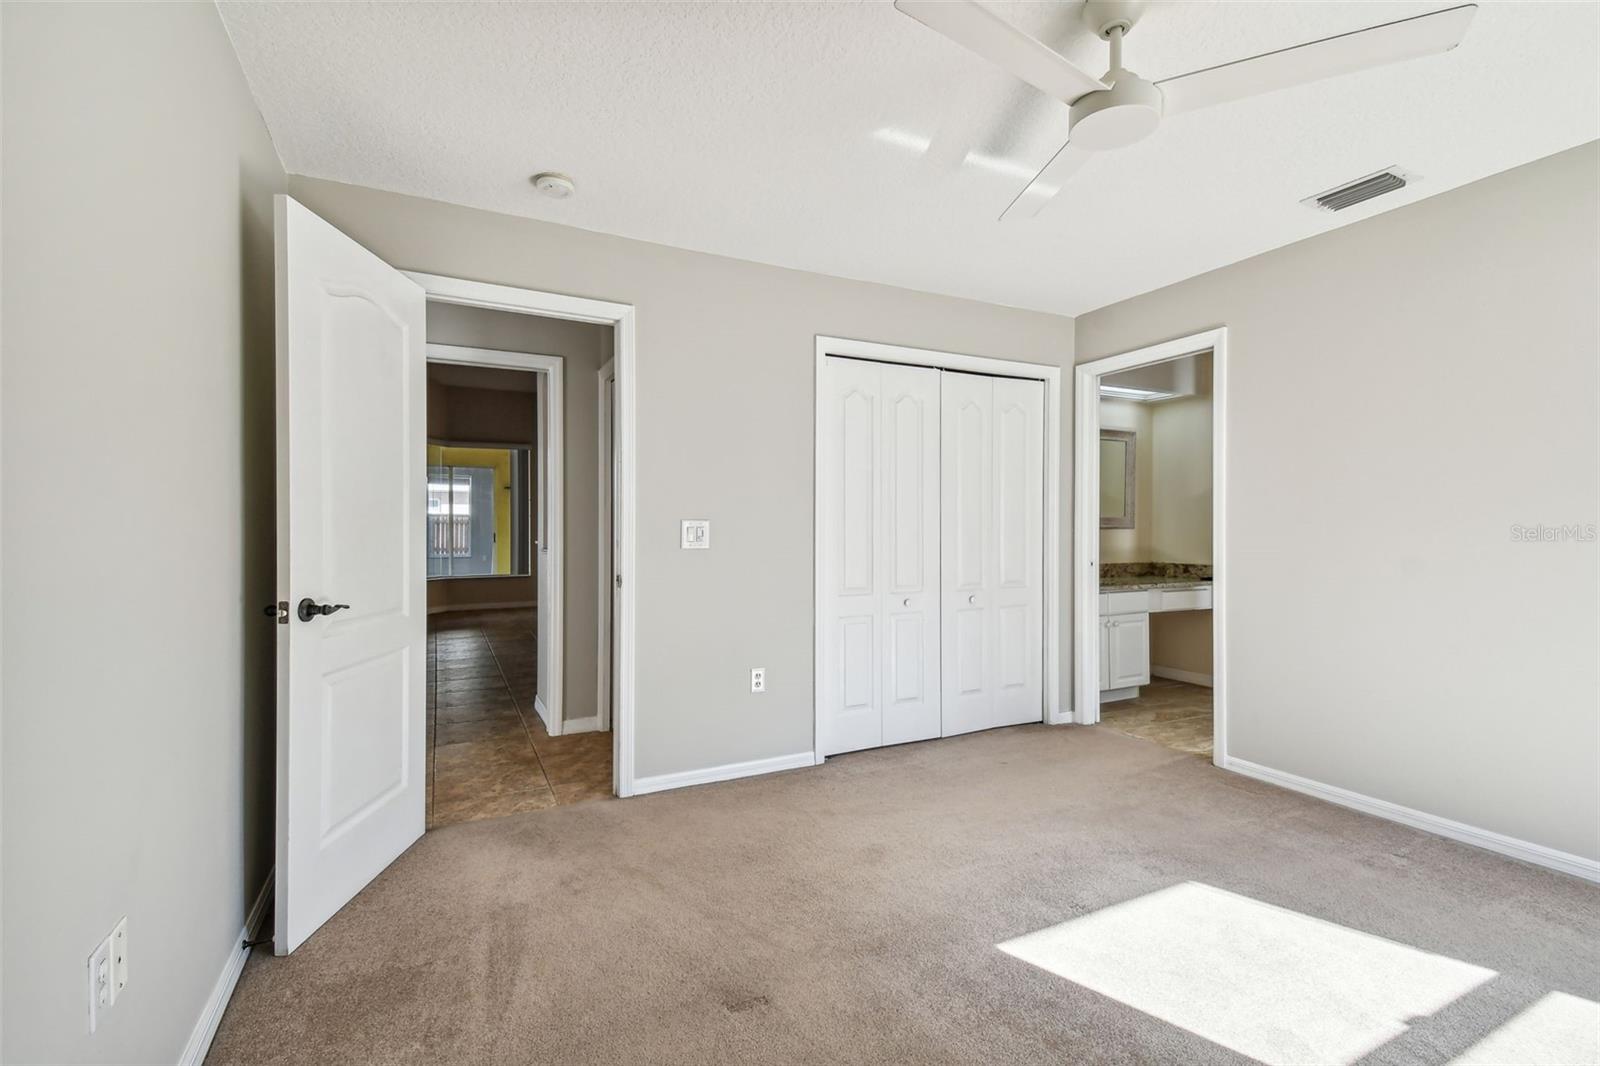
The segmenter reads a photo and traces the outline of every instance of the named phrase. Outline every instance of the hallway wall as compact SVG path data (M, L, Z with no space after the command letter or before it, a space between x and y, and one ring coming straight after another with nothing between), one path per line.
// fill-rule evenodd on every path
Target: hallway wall
M3 1060L8 1062L176 1062L227 962L238 955L242 926L272 866L274 629L261 611L274 597L273 197L286 180L212 4L5 4L3 19L3 475L3 835ZM87 1032L86 958L122 915L128 917L131 982L93 1036Z

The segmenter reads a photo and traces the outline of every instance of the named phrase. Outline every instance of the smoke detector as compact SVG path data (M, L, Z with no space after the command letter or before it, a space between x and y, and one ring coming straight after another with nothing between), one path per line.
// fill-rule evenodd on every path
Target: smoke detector
M576 188L572 179L565 175L553 172L543 172L533 176L531 180L533 185L545 196L555 199L566 199L574 195Z

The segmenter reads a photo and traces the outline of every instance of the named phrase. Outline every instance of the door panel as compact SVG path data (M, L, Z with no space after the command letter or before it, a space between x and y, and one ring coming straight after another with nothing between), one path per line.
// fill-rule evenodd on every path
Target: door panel
M275 951L289 953L422 834L424 823L425 538L427 478L425 462L424 301L422 289L286 196L276 199L278 354L278 596L289 604L290 618L278 630L278 766ZM302 597L349 608L303 622L293 613Z
M993 637L998 663L990 724L1000 726L1043 721L1043 382L997 377L994 382L995 436L995 585L991 592Z
M948 372L944 374L943 507L945 535L959 547L946 564L943 736L1042 719L1043 423L1043 382Z
M829 359L825 370L823 395L817 401L825 406L818 505L823 511L824 551L823 592L830 618L827 644L818 651L823 657L823 691L816 695L823 705L817 744L824 755L878 746L882 742L876 565L876 491L879 480L881 371L874 363Z
M993 484L993 377L943 372L941 381L943 408L942 441L942 521L946 539L954 548L946 557L943 620L946 653L943 680L942 735L950 736L988 727L992 702L993 636L988 616L992 575Z
M823 590L831 620L822 655L823 690L817 696L823 707L817 744L824 755L939 735L939 580L938 463L939 377L936 371L829 357L824 366L824 421L818 503L824 534Z
M881 365L884 406L882 512L886 520L880 536L884 561L884 586L879 605L885 634L883 730L882 743L893 744L937 737L940 733L939 668L939 465L940 373L927 368Z

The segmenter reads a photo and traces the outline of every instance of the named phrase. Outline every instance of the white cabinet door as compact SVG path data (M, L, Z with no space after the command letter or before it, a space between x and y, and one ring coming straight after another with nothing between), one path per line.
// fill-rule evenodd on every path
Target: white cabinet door
M829 357L824 374L825 431L822 440L819 502L824 540L823 592L826 607L818 749L824 755L939 736L939 571L938 468L939 373L933 370Z
M1043 383L948 372L942 378L943 669L943 736L1042 719L1042 611Z
M1110 684L1110 623L1108 618L1101 618L1099 624L1099 644L1098 687L1101 692L1113 687Z
M278 393L277 427L278 589L290 612L278 632L278 752L274 945L280 955L293 950L424 832L426 531L424 296L421 288L293 200L276 197ZM336 613L297 615L301 601L339 608Z
M1133 614L1116 616L1108 620L1109 643L1109 664L1107 680L1102 681L1102 688L1125 688L1145 685L1150 682L1149 641L1149 614Z

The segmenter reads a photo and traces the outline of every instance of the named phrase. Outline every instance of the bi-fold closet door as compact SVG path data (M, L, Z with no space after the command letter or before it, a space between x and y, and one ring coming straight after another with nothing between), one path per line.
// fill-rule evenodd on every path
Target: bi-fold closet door
M821 581L824 609L818 750L824 755L1042 720L1043 382L832 357L825 362L818 501L823 537Z

